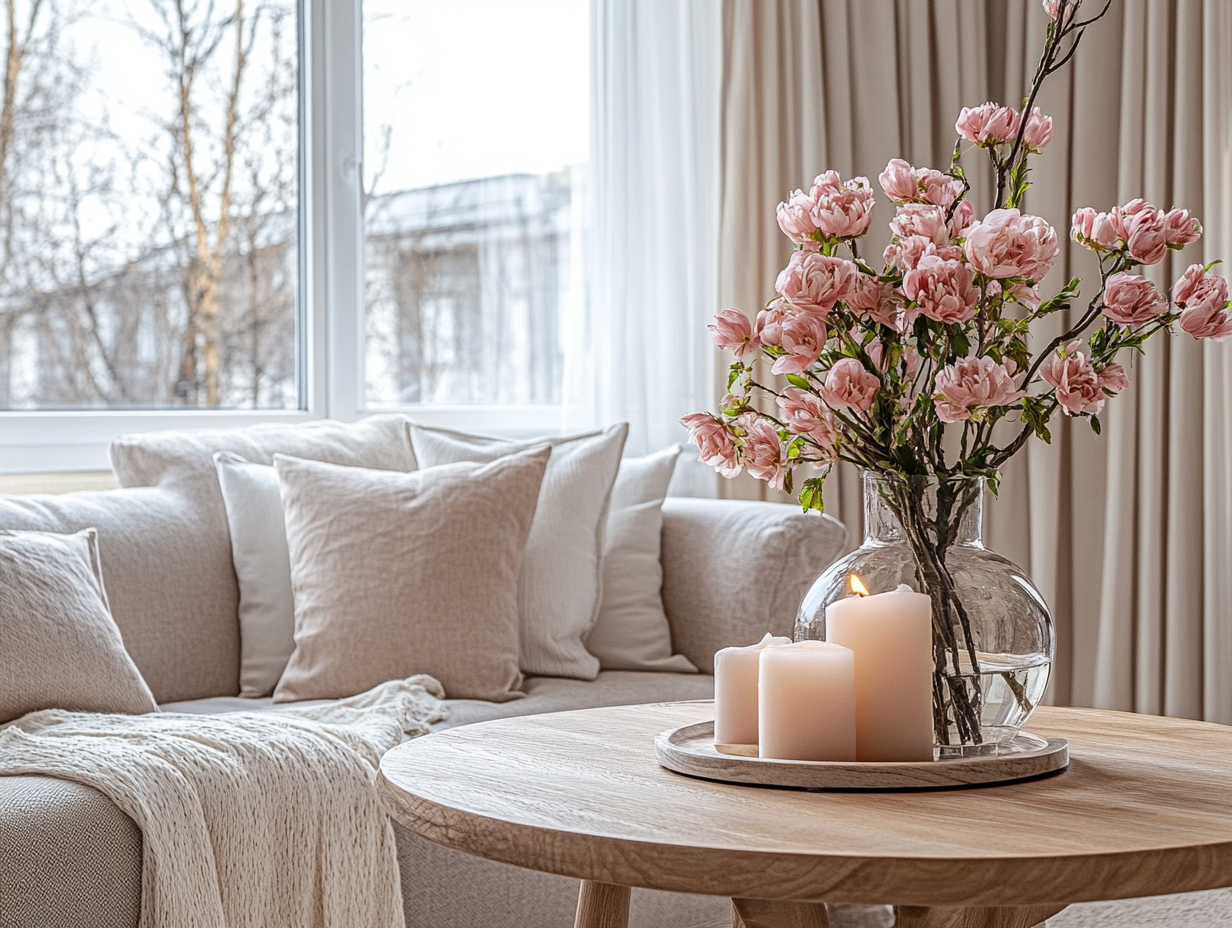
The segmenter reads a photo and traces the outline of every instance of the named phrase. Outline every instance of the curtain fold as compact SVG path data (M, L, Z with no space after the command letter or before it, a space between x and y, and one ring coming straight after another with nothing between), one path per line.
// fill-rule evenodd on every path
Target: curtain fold
M1133 386L1107 405L1100 437L1084 422L1056 421L1052 445L1033 442L1007 468L1000 498L988 508L988 544L1025 567L1052 604L1058 627L1058 659L1049 693L1054 702L1232 721L1232 344L1201 343L1182 335L1152 341L1144 355L1126 363ZM758 310L790 252L773 219L776 202L826 168L875 178L892 156L944 168L954 141L953 122L961 105L1020 101L1033 72L1047 21L1036 0L723 0L724 49L718 305ZM1205 239L1146 272L1165 291L1188 263L1232 255L1232 65L1232 5L1222 0L1121 0L1088 33L1072 65L1051 77L1038 104L1057 124L1053 143L1035 160L1026 206L1067 235L1070 215L1081 205L1105 209L1141 195L1159 207L1188 206L1204 221ZM827 486L827 508L859 532L860 490L851 471L837 472ZM1042 289L1052 293L1071 276L1098 279L1092 255L1069 243ZM883 198L863 252L875 262L888 238L889 205ZM989 209L989 171L970 168L978 211ZM766 487L743 479L723 486L726 496L762 496ZM1059 313L1037 332L1043 339L1061 333L1071 320ZM726 386L715 378L709 408Z
M587 313L566 322L565 427L629 421L628 454L642 454L682 439L678 417L713 403L714 353L704 330L715 311L719 188L719 85L722 68L721 7L707 0L591 0L592 70Z

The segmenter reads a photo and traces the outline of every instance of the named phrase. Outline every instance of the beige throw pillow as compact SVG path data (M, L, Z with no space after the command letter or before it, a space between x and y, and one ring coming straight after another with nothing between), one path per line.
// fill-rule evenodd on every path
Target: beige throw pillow
M295 649L274 693L275 702L351 696L387 680L424 672L439 679L449 697L502 702L519 697L517 582L550 449L542 446L487 463L459 463L405 473L343 467L281 456L273 458L282 493L295 611Z
M595 623L601 597L603 550L609 503L627 433L627 424L620 424L601 431L520 442L415 425L411 427L412 445L420 467L463 461L487 461L545 442L552 448L528 544L519 585L519 610L521 618L521 668L526 674L594 679L600 670L599 660L587 650L582 641Z
M53 708L80 711L138 714L158 711L153 696L124 647L120 633L111 615L101 573L96 530L91 528L69 535L20 531L0 531L0 725L35 710Z

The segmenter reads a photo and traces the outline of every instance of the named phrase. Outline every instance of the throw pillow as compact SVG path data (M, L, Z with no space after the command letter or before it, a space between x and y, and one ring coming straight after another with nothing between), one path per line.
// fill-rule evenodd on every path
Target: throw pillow
M238 455L223 451L214 456L229 527L233 560L239 589L240 655L240 696L265 697L273 691L294 649L294 610L289 557L278 477L273 466L252 463Z
M605 537L601 604L596 622L585 641L587 649L598 658L604 670L648 670L678 672L697 672L697 668L682 655L673 655L670 629L663 605L661 551L662 506L682 447L675 445L657 453L621 462L612 495Z
M162 665L147 672L147 678L162 702L238 693L240 660L239 595L225 507L212 455L227 450L255 463L271 464L275 452L344 465L403 471L415 469L405 415L382 415L351 423L325 420L292 425L257 425L243 428L175 430L119 436L110 446L111 463L122 488L158 487L172 498L162 508L174 526L173 537L142 540L143 549L168 544L191 549L191 572L182 572L178 558L169 572L153 581L157 589L144 598L155 617L159 608L169 614L163 623L175 632L133 640L133 653L140 664L144 658L139 649L158 651ZM113 557L108 532L101 522L71 522L71 529L97 524L103 534L104 562ZM125 610L117 588L115 600L118 615ZM44 526L16 523L5 527L39 528ZM189 636L199 641L195 650L187 643ZM105 516L122 528L122 519ZM211 658L200 661L203 649Z
M273 695L276 702L351 696L386 681L424 672L438 678L450 697L502 702L519 697L517 588L519 575L550 450L541 446L487 463L457 463L404 474L324 464L277 455L274 462L281 488L295 607L295 649Z
M601 598L603 544L608 507L627 432L625 423L601 431L523 442L413 425L411 431L413 450L421 467L464 461L489 461L547 441L552 450L540 493L519 582L518 605L521 622L521 669L528 674L593 680L599 672L599 663L582 642L594 623Z
M158 711L154 698L125 649L119 631L111 615L101 573L96 530L88 529L71 535L17 531L0 531L0 725L35 710L54 708L81 711L139 714Z

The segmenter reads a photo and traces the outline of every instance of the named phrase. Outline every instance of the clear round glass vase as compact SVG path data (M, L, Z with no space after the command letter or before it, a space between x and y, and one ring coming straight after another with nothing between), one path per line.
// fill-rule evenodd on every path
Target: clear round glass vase
M892 591L902 583L932 598L934 734L938 756L1004 753L1041 700L1048 681L1055 650L1053 619L1041 594L1020 568L982 545L983 479L905 478L864 473L865 539L859 549L831 565L817 580L804 599L796 623L795 640L824 639L826 606L853 594L849 579L854 573L872 594Z

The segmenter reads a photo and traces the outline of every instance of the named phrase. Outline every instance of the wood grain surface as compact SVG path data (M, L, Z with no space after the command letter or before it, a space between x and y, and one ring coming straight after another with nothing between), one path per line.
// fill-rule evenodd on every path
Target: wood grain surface
M1022 734L1016 739L1017 753L969 757L927 762L823 762L767 759L753 754L721 752L715 748L713 721L679 726L655 737L655 755L660 764L679 773L723 782L811 789L923 789L1008 782L1050 773L1064 768L1068 762L1068 743L1063 739L1045 740Z
M1070 741L1070 767L1056 776L999 786L927 792L807 792L735 785L685 777L661 768L654 758L654 736L667 729L712 718L712 703L706 701L553 713L463 726L409 742L385 755L378 786L394 818L433 841L491 859L597 882L755 899L892 904L917 907L1033 906L1038 913L1074 902L1192 891L1232 885L1232 728L1207 723L1089 710L1040 708L1028 725L1033 734Z

